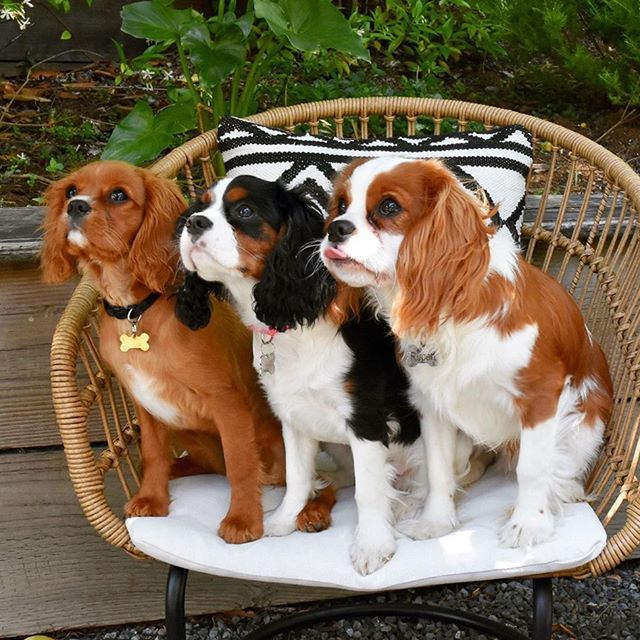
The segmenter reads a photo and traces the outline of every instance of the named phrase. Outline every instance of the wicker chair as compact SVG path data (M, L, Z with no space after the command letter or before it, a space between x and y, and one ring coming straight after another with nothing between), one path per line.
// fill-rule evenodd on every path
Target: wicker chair
M589 479L589 489L595 497L594 508L608 532L607 545L596 559L570 572L577 579L606 573L630 555L640 542L640 501L637 472L640 450L639 410L640 330L640 177L619 158L585 137L554 124L512 111L456 101L393 97L334 100L274 109L248 118L262 125L366 138L373 129L384 134L413 134L427 128L438 134L445 126L462 131L472 126L487 129L497 125L521 124L534 134L535 160L528 182L528 210L523 229L526 257L564 283L581 306L589 327L606 352L611 367L616 393L615 411L605 434L606 443ZM136 491L139 477L138 435L135 416L125 392L100 360L96 346L96 291L85 281L80 282L58 324L51 349L51 378L53 399L72 483L88 521L110 543L137 557L144 555L132 545L121 514L122 503ZM214 179L213 161L217 141L215 132L206 132L177 148L151 167L157 174L168 177L179 176L191 196ZM184 574L168 584L178 595L172 607L180 609L180 588L184 599ZM175 613L172 628L180 627L184 610ZM91 445L106 440L106 448Z

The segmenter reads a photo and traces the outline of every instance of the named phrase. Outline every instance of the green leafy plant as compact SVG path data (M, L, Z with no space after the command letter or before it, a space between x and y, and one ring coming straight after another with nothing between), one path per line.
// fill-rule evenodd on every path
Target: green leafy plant
M177 135L197 129L201 131L216 127L221 116L228 114L244 116L256 109L256 95L259 82L275 72L279 63L291 52L309 52L331 49L359 59L368 59L368 53L346 20L330 0L252 0L243 14L236 15L235 0L219 0L217 14L208 19L193 9L175 9L171 0L152 0L125 5L122 10L122 31L135 37L146 39L152 43L142 55L130 63L122 61L123 73L148 70L159 57L172 53L177 56L183 79L183 86L176 82L168 91L168 104L155 113L147 102L140 101L115 129L101 157L123 159L135 163L151 160L171 144Z
M588 106L614 104L640 106L640 14L637 0L545 0L533 3L528 0L474 0L474 4L496 25L496 32L509 56L513 68L514 82L525 84L530 93L549 102L557 102L557 98Z
M46 173L55 174L59 173L63 171L65 167L64 163L60 162L54 157L50 157L45 169Z
M417 77L429 83L432 91L440 88L439 78L452 72L451 66L466 55L488 54L492 56L500 55L502 49L493 35L493 25L483 12L465 0L387 0L379 3L370 14L354 11L350 18L350 23L362 36L363 42L372 52L376 51L397 66L403 66Z

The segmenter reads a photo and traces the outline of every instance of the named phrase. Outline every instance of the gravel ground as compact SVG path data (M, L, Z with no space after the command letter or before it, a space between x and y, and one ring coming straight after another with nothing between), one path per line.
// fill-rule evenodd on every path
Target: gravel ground
M640 561L629 561L604 577L582 581L565 578L554 580L554 639L559 640L640 640ZM531 581L469 583L439 588L410 589L378 595L356 597L339 602L427 603L440 606L464 609L511 624L523 631L527 630L531 614ZM486 639L484 634L430 622L408 621L396 618L376 618L342 621L315 628L293 632L286 637L292 640L462 640L467 638ZM289 613L327 607L327 602L237 612L188 619L187 640L239 640L249 631ZM163 640L166 635L163 623L149 623L135 626L54 634L57 640Z

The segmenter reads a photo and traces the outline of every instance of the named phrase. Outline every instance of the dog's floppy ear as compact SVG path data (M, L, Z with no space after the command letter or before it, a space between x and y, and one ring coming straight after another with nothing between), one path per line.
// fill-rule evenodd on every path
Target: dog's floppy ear
M435 331L443 319L454 312L464 317L474 311L482 294L489 257L486 238L494 232L486 223L486 215L477 200L463 188L453 173L437 160L415 162L422 173L424 190L419 199L423 204L423 209L416 220L408 229L400 247L396 267L399 295L394 305L394 333L401 337L409 333L419 334L422 330Z
M41 265L43 276L43 281L47 283L60 283L71 277L75 272L75 258L67 252L67 234L68 230L66 220L60 220L67 214L63 210L66 200L65 182L57 181L49 187L45 194L47 209L43 224L44 234L44 241L41 253Z
M163 292L175 277L175 266L177 255L177 248L173 240L173 234L177 220L186 207L186 203L178 187L174 182L157 176L147 170L139 169L145 184L145 208L143 222L134 239L129 256L129 268L134 277L152 291Z
M277 190L278 205L285 221L286 231L266 260L261 278L254 288L255 312L258 319L267 325L281 331L293 326L306 323L310 324L323 314L335 294L335 282L321 261L318 250L323 234L324 220L317 207L299 190L288 191L278 183Z
M207 326L211 319L212 314L211 295L220 300L228 300L228 293L222 283L205 281L196 272L185 272L183 284L176 294L175 314L178 320L194 331Z

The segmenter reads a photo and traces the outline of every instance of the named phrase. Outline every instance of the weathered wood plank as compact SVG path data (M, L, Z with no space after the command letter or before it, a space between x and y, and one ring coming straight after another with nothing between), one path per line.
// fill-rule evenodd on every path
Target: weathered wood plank
M164 617L164 592L167 567L160 562L136 560L105 543L88 524L77 504L67 473L62 451L0 455L0 543L2 549L0 563L0 637L12 636L74 628L156 620ZM187 594L187 612L192 615L246 607L336 597L346 593L325 589L306 589L295 586L276 586L193 574L189 579Z
M61 440L56 423L51 397L49 374L49 344L44 344L12 350L0 350L0 450L61 445ZM89 436L91 441L104 441L105 437L98 415L95 411L90 414L89 425Z
M20 208L0 208L0 262L31 261L36 260L42 243L42 233L41 229L44 213L44 207L24 207Z
M0 272L0 449L39 447L61 444L51 400L49 375L50 363L50 345L55 326L76 284L76 280L57 286L41 284L38 264L12 264L4 266ZM94 440L104 441L102 429L95 418L91 420L90 437Z

